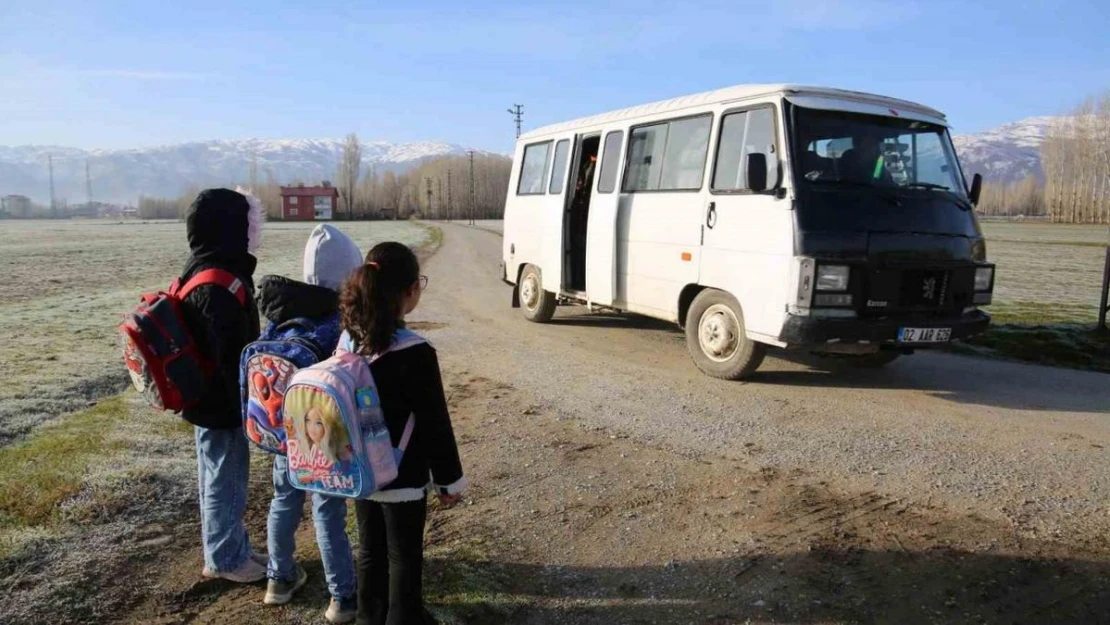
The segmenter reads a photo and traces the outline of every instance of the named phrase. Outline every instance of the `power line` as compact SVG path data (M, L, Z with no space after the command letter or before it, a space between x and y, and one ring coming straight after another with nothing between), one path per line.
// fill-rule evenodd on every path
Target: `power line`
M452 170L448 169L448 184L447 207L447 219L449 222L452 218L453 208L452 183Z
M85 167L86 181L86 204L91 205L93 200L92 191L90 169L89 163L89 159L86 159Z
M57 209L56 204L54 179L53 158L50 154L48 157L49 177L50 187L50 197L51 215L56 218L57 214L56 213Z
M427 217L425 218L431 219L433 210L433 201L432 178L427 176L425 178L426 185L427 207Z
M474 154L475 154L474 150L468 150L467 152L469 160L469 219L468 224L473 225L474 223Z
M523 111L523 104L515 104L507 111L512 115L514 119L516 130L516 137L519 138L521 134Z

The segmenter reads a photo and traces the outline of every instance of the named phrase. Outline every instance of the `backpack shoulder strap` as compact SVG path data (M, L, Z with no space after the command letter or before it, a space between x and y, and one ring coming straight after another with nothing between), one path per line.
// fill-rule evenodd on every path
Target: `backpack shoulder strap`
M400 329L395 335L394 339L390 347L385 353L400 351L422 344L429 343L426 339L417 333L407 329ZM402 453L406 450L412 436L415 425L415 414L410 414L406 422L404 430L400 439L398 448ZM381 355L376 355L375 359Z
M198 287L206 285L214 285L222 287L232 293L243 307L247 301L247 292L246 285L231 273L223 269L211 268L199 272L193 276L186 282L173 290L173 296L183 299Z

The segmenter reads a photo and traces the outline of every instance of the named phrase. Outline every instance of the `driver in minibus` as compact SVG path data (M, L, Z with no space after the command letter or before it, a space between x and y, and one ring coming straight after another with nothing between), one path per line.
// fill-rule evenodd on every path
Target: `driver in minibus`
M853 138L853 147L844 152L840 160L840 170L842 178L864 182L881 181L886 184L890 184L892 180L885 166L883 151L883 138L872 128L864 127L861 133Z

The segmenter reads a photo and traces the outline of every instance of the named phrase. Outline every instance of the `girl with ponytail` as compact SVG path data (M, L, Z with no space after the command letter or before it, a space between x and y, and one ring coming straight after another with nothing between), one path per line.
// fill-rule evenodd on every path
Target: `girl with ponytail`
M424 609L422 597L423 542L428 490L433 490L443 506L457 504L466 485L446 402L436 351L427 342L397 351L387 352L397 331L405 327L405 316L416 308L428 281L421 273L417 257L407 246L393 241L376 245L366 257L366 262L347 280L339 300L345 336L339 344L366 357L384 353L370 364L387 424L397 447L409 415L415 416L415 426L395 480L368 500L355 500L359 536L358 579L358 624L399 625L435 623L431 615Z

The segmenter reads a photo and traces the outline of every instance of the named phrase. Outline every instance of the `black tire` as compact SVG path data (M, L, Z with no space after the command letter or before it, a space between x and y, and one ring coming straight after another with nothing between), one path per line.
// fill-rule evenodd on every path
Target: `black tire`
M742 310L736 299L728 293L712 289L706 289L699 293L693 301L687 313L685 327L688 351L697 367L707 375L725 380L739 380L749 376L757 370L766 355L766 345L751 340L746 336Z
M852 367L863 369L880 369L890 364L902 356L902 353L891 350L881 350L875 353L848 357L846 360Z
M531 265L526 265L522 271L518 286L519 301L525 317L532 322L543 323L550 321L554 314L557 303L555 294L543 289L542 275L538 267Z

